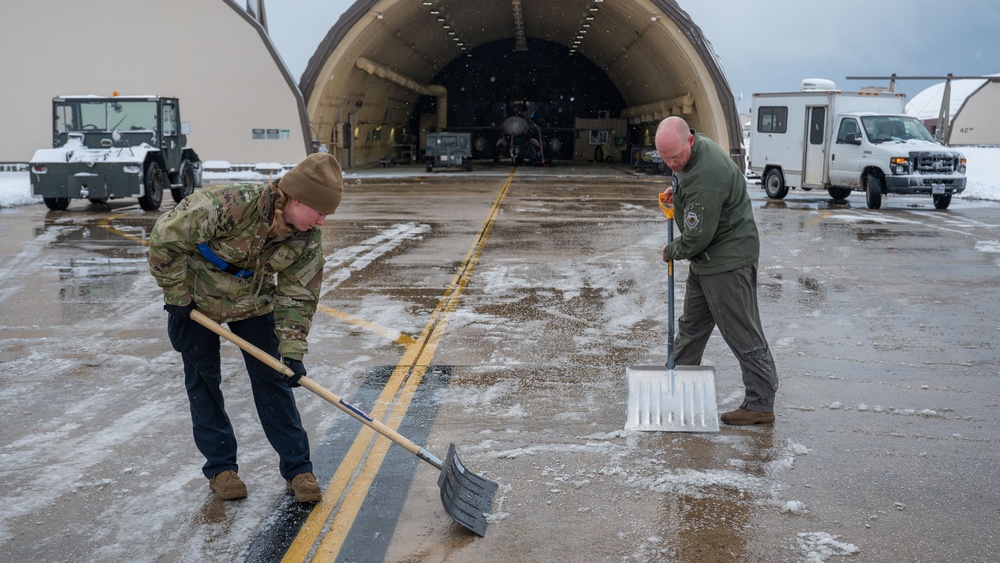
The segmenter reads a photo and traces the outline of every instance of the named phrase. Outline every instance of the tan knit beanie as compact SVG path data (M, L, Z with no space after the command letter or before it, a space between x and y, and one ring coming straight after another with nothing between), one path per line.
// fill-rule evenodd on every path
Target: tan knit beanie
M279 188L289 196L305 204L316 211L329 215L334 213L342 199L343 187L342 170L336 158L328 153L313 153L282 176L279 182Z

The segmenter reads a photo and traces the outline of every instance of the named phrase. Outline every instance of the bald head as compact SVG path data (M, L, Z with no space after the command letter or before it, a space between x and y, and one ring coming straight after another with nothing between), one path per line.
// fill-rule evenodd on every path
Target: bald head
M694 136L691 132L688 124L683 118L672 116L661 121L657 129L655 137L655 145L658 153L670 169L674 171L682 171L689 159L694 140Z

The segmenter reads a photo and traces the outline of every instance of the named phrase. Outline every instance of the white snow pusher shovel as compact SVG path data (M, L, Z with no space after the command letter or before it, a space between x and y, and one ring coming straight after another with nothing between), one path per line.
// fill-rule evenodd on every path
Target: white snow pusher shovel
M668 264L669 321L668 336L668 358L666 366L631 366L626 369L627 389L627 413L625 429L631 431L718 432L719 428L716 400L715 371L714 367L690 366L674 367L674 270L672 259ZM665 206L664 195L660 193L660 206L668 221L668 242L673 240L674 208Z
M441 471L438 480L441 499L446 512L453 520L481 537L485 536L487 524L486 514L491 513L493 496L498 487L497 483L484 478L468 470L459 459L454 444L450 445L448 454L444 462L425 449L419 446L307 377L302 376L297 383L306 388L348 414L363 424L376 431ZM295 375L291 368L194 309L191 313L191 319L226 339L278 372L290 378Z

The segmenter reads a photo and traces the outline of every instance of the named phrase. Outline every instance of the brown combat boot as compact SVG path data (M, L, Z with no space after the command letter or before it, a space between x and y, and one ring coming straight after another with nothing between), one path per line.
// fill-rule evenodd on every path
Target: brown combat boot
M723 423L729 425L745 425L768 424L773 424L775 420L773 412L761 412L748 410L741 407L733 411L727 412L721 415L720 418Z
M248 497L247 488L234 470L227 470L210 477L210 487L220 500L234 500Z
M295 502L301 503L310 502L317 502L321 500L322 496L320 487L313 473L309 472L305 472L297 475L290 481L286 481L286 493L295 495Z

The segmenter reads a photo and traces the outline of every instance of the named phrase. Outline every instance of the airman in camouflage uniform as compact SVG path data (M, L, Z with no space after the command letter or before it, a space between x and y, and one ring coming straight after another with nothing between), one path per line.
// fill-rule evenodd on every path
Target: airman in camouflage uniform
M320 501L321 491L312 472L308 442L290 387L306 372L302 362L307 350L307 338L318 301L324 264L320 227L340 203L343 187L340 165L329 153L315 153L269 185L241 184L212 187L192 194L156 221L150 236L149 269L163 291L168 318L168 334L174 348L182 354L196 444L207 460L202 470L214 492L224 500L246 497L246 488L238 476L236 438L225 408L221 388L220 340L217 335L189 318L195 308L218 323L227 323L234 333L286 363L297 375L291 380L244 352L258 415L268 440L279 455L281 473L298 502Z

